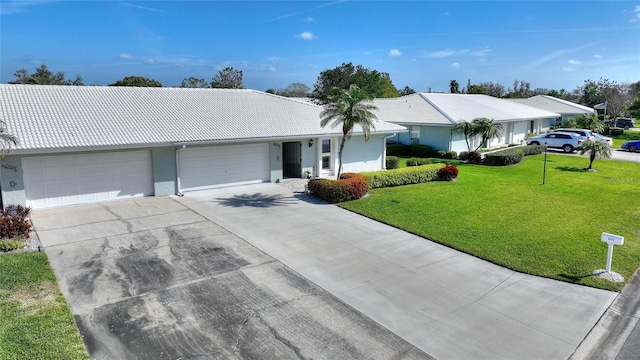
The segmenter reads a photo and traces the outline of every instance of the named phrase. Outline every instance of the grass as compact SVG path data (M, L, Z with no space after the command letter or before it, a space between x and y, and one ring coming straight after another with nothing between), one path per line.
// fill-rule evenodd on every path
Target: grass
M623 135L610 136L613 140L613 144L612 147L615 148L621 148L622 143L632 140L640 140L640 132L636 131L625 131ZM604 134L606 135L604 136L609 136L609 135Z
M542 186L543 155L531 156L518 165L506 167L493 167L459 164L459 176L456 182L438 182L372 190L369 197L340 205L345 208L506 267L522 272L615 291L619 290L624 286L591 276L593 270L605 268L607 245L600 240L602 231L625 237L624 245L614 247L612 269L628 279L640 265L640 208L637 203L640 196L640 168L639 164L597 159L594 163L595 172L583 171L588 165L588 159L558 155L548 155L546 185Z
M447 159L431 158L421 158L424 159L428 159L430 164L433 163L439 163L452 164L456 165L460 163L460 161L458 160ZM402 168L407 167L406 163L408 162L406 161L415 157L409 156L397 156L399 159L399 168Z
M54 274L44 253L22 252L20 253L0 254L0 359L89 359L86 350L68 306L58 287Z

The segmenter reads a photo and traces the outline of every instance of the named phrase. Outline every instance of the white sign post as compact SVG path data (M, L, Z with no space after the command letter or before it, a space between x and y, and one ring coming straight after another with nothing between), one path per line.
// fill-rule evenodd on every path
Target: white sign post
M610 234L603 232L601 237L601 241L608 243L608 250L606 266L606 272L611 272L611 267L613 248L614 245L622 245L624 241L624 237Z

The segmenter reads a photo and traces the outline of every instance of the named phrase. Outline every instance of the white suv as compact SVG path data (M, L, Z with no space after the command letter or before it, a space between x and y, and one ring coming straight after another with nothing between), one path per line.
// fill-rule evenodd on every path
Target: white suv
M527 140L528 145L546 145L550 148L555 148L562 149L566 153L570 153L580 146L582 142L579 135L575 133L565 132L553 132L548 134L544 134L532 137Z
M594 140L594 135L592 131L587 129L569 128L558 128L560 129L556 129L552 132L556 132L573 133L578 134L583 142L586 141Z

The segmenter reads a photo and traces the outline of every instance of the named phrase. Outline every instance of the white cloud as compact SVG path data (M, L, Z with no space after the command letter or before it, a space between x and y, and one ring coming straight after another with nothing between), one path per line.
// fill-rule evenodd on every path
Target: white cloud
M305 40L310 40L315 39L315 36L310 32L304 32L296 36Z
M443 12L445 13L441 13L440 16L447 16L451 14L448 12Z
M572 60L568 60L567 62L572 65L580 65L581 63L580 61L571 59Z
M598 54L594 54L593 57L596 58L602 58L602 55Z
M634 17L629 21L631 22L635 22L640 20L640 5L636 5L633 11L634 15Z
M267 70L268 72L272 72L272 73L277 71L277 69L273 66L268 66Z
M154 12L165 13L164 11L157 9L143 6L127 3L120 3L123 5L134 8L142 10Z
M477 50L473 52L473 55L479 57L483 57L488 56L491 51L492 50L487 48L485 49Z
M436 52L431 52L429 55L429 57L437 58L441 58L448 57L455 55L456 51L448 49L443 49L445 50L434 51Z
M317 23L317 22L314 18L310 17L306 17L303 21L309 23Z
M459 69L460 67L460 63L456 62L455 62L451 64L450 67L455 69Z
M572 72L576 70L575 68L569 66L566 66L562 67L562 70L566 72Z
M401 55L401 52L399 50L395 49L391 49L388 54L391 57L396 57Z
M133 56L131 54L123 53L118 56L122 59L133 59Z
M374 53L371 51L366 51L365 50L364 55L371 55Z

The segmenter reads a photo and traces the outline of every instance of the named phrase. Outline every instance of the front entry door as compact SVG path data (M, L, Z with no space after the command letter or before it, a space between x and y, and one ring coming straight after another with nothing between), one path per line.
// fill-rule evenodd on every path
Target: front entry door
M301 153L301 142L283 142L283 178L302 178L302 169L301 162L302 164Z

